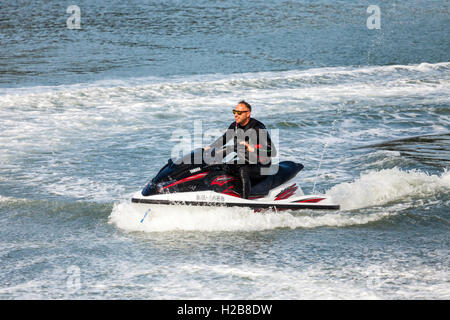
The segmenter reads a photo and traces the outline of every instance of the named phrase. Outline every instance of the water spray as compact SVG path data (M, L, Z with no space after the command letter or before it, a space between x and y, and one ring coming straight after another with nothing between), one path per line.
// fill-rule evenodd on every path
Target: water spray
M329 142L326 142L323 149L319 163L319 165L317 169L316 174L314 181L312 193L314 194L317 180L322 163L323 159L327 149L328 145ZM329 133L329 137L332 137L334 133L336 127L336 123L337 123L342 113L342 109L340 106L337 110L337 115L335 119L332 123L330 132Z

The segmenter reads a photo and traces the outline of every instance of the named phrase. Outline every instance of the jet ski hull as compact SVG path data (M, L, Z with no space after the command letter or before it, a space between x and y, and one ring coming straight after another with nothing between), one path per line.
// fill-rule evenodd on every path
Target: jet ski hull
M298 210L302 209L323 210L339 210L341 206L331 203L330 200L321 196L301 196L294 199L273 201L261 200L249 200L218 193L205 191L201 193L198 192L166 195L158 195L146 197L139 194L139 193L132 197L131 202L136 204L153 205L173 205L196 206L238 207L245 207L257 210L269 209L278 210Z

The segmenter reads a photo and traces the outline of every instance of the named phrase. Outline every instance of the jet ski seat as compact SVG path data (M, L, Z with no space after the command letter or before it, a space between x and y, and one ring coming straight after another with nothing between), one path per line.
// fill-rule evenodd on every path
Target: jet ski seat
M304 166L302 164L291 161L283 161L276 165L272 164L269 170L275 172L274 174L268 175L264 178L253 181L252 178L252 183L251 196L266 196L271 189L275 188L296 176L297 173L302 170ZM277 165L278 167L278 172L277 169Z

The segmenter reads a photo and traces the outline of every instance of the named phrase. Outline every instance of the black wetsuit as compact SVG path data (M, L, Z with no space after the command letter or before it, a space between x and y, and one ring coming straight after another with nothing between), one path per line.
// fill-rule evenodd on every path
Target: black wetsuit
M221 148L232 139L234 139L234 151L238 153L240 159L237 163L239 173L243 187L243 198L247 199L251 191L251 178L256 178L261 177L261 171L262 167L268 167L271 163L271 157L276 156L276 150L263 123L251 117L249 121L244 127L235 122L231 123L224 135L217 139L211 146L213 148ZM254 148L254 152L250 152L245 146L239 144L242 141L246 141L250 146Z

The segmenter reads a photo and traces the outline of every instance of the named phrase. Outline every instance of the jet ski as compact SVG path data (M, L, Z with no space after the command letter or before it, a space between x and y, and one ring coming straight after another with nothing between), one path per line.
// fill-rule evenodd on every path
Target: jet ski
M337 210L341 207L325 195L305 195L299 185L292 180L303 168L302 164L291 161L282 161L277 164L273 164L267 169L271 174L265 175L258 179L251 179L251 193L247 200L242 197L242 185L235 166L236 156L230 161L206 161L204 150L200 148L176 160L169 159L152 180L147 183L143 189L132 196L131 202L140 205L173 205L206 206L247 207L259 211L267 209L280 210L314 209L327 210Z

